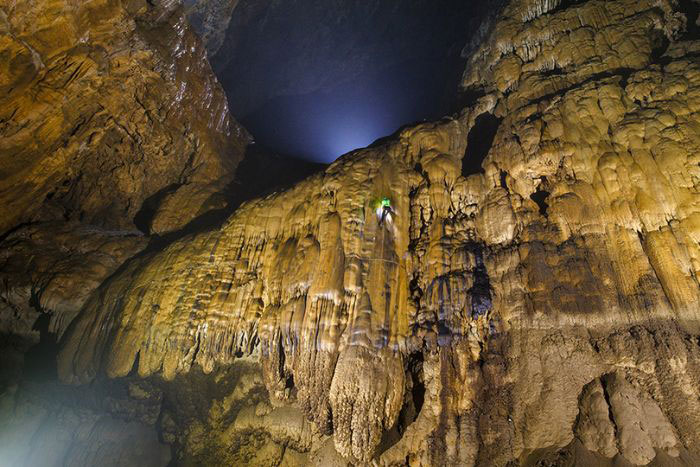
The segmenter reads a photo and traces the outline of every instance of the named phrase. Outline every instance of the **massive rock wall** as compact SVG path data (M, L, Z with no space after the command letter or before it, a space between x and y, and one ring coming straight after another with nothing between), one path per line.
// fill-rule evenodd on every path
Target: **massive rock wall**
M168 465L171 451L154 428L161 410L161 399L139 390L118 396L112 388L100 395L95 386L67 390L55 382L55 344L90 295L127 260L145 248L150 240L136 229L161 234L179 229L204 212L221 205L220 191L228 185L250 137L229 115L225 96L213 73L199 38L191 32L181 10L143 0L20 0L0 1L0 465ZM148 398L148 404L133 401Z
M191 32L180 10L169 11L145 1L100 0L81 2L56 0L37 2L24 1L0 3L0 54L3 58L0 73L0 165L0 233L29 221L67 219L111 227L134 229L134 220L148 198L159 201L144 219L142 228L162 233L182 226L207 207L207 201L230 180L248 137L229 116L226 99L208 64L201 41Z
M299 423L266 422L252 422L251 410L264 416L259 395L228 405L230 415L209 415L212 427L232 418L249 433L265 434L308 460L329 449L328 436L333 438L335 461L397 465L499 465L543 462L555 465L573 459L586 463L697 463L700 446L700 347L699 343L700 139L700 44L685 33L692 4L645 0L567 2L514 0L504 9L488 38L472 57L462 85L477 99L454 118L408 128L387 141L342 157L323 172L286 191L244 204L219 231L192 236L131 262L90 298L64 342L58 371L67 382L86 382L102 374L120 378L135 369L141 377L157 376L176 381L199 368L213 375L246 354L259 359L263 374L255 387L265 386L272 406L297 407L314 423L315 442ZM473 170L480 142L494 138L480 170ZM383 219L382 198L389 198L393 210Z

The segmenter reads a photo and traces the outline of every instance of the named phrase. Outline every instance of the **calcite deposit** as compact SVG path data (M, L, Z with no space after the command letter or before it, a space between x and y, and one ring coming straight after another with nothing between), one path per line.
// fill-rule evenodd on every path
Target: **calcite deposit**
M700 348L698 344L700 241L700 125L700 44L687 35L687 16L671 1L578 2L513 1L502 11L489 36L469 61L462 86L479 97L456 117L408 128L383 144L346 155L321 173L285 191L243 205L220 230L193 236L131 263L86 303L59 356L59 372L67 382L87 382L101 374L122 378L135 368L140 377L174 379L199 367L211 375L245 355L258 357L271 405L297 407L313 422L318 442L290 444L264 421L255 427L269 439L310 456L331 436L336 454L350 463L449 465L501 465L571 458L640 464L667 459L694 464L700 443ZM491 114L498 125L480 174L466 171L476 139L487 137L478 126L482 115ZM387 215L380 204L385 197L392 205Z
M135 378L157 385L163 400L157 427L181 464L197 465L700 465L700 42L696 35L698 2L663 0L511 0L498 14L469 60L461 85L469 102L454 116L405 128L390 138L344 156L325 169L290 188L244 203L219 228L185 236L161 248L150 248L126 262L89 295L62 338L57 370L64 383L81 384Z

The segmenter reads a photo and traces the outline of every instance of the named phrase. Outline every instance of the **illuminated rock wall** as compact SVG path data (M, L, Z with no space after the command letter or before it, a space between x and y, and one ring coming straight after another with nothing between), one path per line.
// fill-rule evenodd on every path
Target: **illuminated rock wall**
M211 70L202 47L179 11L167 12L144 1L95 0L82 2L51 0L6 2L0 5L0 132L0 233L22 223L41 220L71 219L115 228L134 229L134 220L148 198L157 198L154 213L144 218L145 229L160 233L180 228L208 206L209 199L230 181L248 138L243 131L229 116L225 97Z
M136 363L139 376L159 375L170 381L200 366L206 374L248 355L262 365L262 380L273 406L296 406L313 422L318 442L294 445L307 460L328 446L321 441L332 435L335 449L346 461L434 465L502 465L572 456L582 462L609 461L616 455L638 465L671 457L692 465L700 446L700 348L698 337L700 247L700 87L699 42L687 39L686 17L670 1L561 2L512 1L469 63L462 85L479 98L455 117L406 129L388 142L344 156L323 172L288 190L245 204L217 231L192 236L131 262L88 302L64 343L58 368L65 381L88 382L103 370L112 378L127 375ZM487 137L480 125L485 113L496 133L480 174L467 171L476 141ZM381 198L389 197L394 212L381 223ZM273 422L256 427L282 443Z
M163 233L179 229L203 212L222 205L218 194L230 181L249 137L229 116L225 95L213 74L199 39L191 32L180 10L167 10L144 0L38 0L0 1L0 465L168 465L171 448L160 442L155 426L161 409L159 397L147 413L133 401L144 394L96 395L95 385L78 389L61 388L55 381L55 344L90 295L127 260L146 247L150 240L135 228L152 233Z

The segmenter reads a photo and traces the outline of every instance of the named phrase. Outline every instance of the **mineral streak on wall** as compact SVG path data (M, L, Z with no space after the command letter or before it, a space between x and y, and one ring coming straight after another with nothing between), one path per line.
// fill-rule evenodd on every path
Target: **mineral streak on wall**
M643 0L565 2L514 0L504 9L464 74L462 86L480 97L457 116L408 128L386 143L345 155L323 172L289 189L243 205L220 230L192 236L131 262L89 300L65 339L58 366L65 381L86 383L104 370L109 377L127 376L136 362L139 376L159 375L170 381L200 365L206 373L248 354L258 357L273 405L296 404L315 425L315 436L333 435L335 450L346 460L387 464L504 465L508 462L544 459L563 450L585 463L621 457L635 465L671 457L692 464L700 446L700 347L698 343L700 242L700 43L684 34L691 26L676 2ZM499 122L481 174L462 176L472 128L485 113ZM392 222L379 222L376 209L384 196L392 200ZM263 424L257 428L279 440L276 428ZM385 436L399 425L399 436L389 442ZM418 410L405 422L409 403ZM303 453L311 448L303 443L294 445Z

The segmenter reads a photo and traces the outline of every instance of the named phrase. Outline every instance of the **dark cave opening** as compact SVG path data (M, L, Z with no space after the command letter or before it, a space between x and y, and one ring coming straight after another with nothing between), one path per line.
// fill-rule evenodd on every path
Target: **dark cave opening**
M424 356L422 352L417 351L409 354L404 363L405 379L405 387L403 404L401 408L395 424L390 429L383 432L381 441L376 452L377 456L386 451L400 441L405 431L418 417L424 405L426 389L425 385L424 368Z
M477 319L481 316L485 316L491 311L492 307L491 284L489 275L484 262L484 246L475 242L467 246L467 250L473 256L474 266L472 271L473 285L468 291L471 303L471 315L472 319Z
M294 379L292 374L288 375L287 375L285 379L285 389L291 390L294 389L295 385L294 384Z
M643 246L645 243L645 237L642 231L638 230L636 231L640 244Z
M25 374L27 379L41 381L49 381L57 379L56 357L58 350L56 335L50 331L51 313L41 313L34 324L33 330L38 331L40 336L38 343L31 347L24 356L25 362Z
M242 118L240 122L274 152L318 162L330 162L340 155L365 146L394 132L404 124L440 118L448 111L449 100L435 94L447 88L457 88L455 76L444 77L450 73L448 60L426 60L401 63L375 73L368 83L362 81L341 83L330 89L301 95L275 97ZM410 74L401 71L406 69L417 70ZM444 82L447 78L451 82L448 87ZM275 115L275 122L271 123L271 115Z
M681 11L687 18L685 39L692 40L697 40L700 36L700 3L693 0L678 0L678 6Z
M469 132L467 139L467 147L462 162L462 175L466 177L473 174L484 173L482 164L492 146L495 137L502 120L491 113L486 112L478 116L475 120L474 125Z
M423 365L424 365L424 356L422 352L413 352L408 357L405 364L407 385L407 390L404 400L404 404L400 412L396 427L399 434L402 434L408 426L416 420L421 411L424 404L426 390L425 385Z
M504 190L508 191L507 179L508 175L506 171L500 170L499 175L499 179L500 185Z
M549 206L546 201L550 194L550 192L545 189L547 182L547 177L541 177L540 182L535 192L530 195L531 200L537 204L539 211L540 215L546 218L548 217L547 210Z
M163 188L152 195L145 199L140 209L134 217L133 221L135 226L142 232L146 234L150 233L151 223L158 207L168 195L174 193L179 188L180 184L172 184Z
M570 8L575 7L579 4L584 3L589 0L561 0L558 5L546 14L552 15Z
M483 2L450 0L384 0L344 1L340 7L334 3L303 0L280 2L241 0L235 8L221 45L211 57L213 67L226 92L232 114L251 132L256 140L278 154L290 155L308 160L328 163L352 149L361 148L409 123L438 118L448 114L453 108L465 63L462 50L478 31L485 17L494 12L494 6Z
M564 74L564 70L560 67L555 65L552 69L546 70L542 72L541 71L541 75L546 77L559 76Z
M670 44L670 41L662 31L656 30L653 33L653 38L651 56L652 63L657 63L661 62L664 54L667 51Z
M409 373L410 371L412 385L411 390L411 394L415 410L415 415L416 419L422 409L425 397L426 390L425 385L423 368L424 362L424 357L422 352L415 352L409 356Z
M544 190L539 189L529 197L538 205L539 212L542 216L547 217L547 212L548 204L546 200L550 193Z

